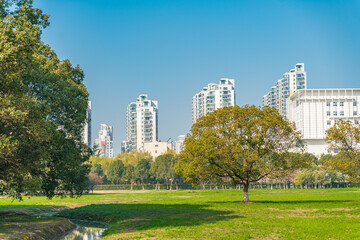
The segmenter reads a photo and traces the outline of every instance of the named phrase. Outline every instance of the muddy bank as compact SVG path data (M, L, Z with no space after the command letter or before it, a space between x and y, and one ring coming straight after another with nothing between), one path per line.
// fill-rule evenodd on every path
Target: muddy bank
M18 239L41 240L47 240L54 239L76 228L76 225L69 220L65 218L56 217L36 216L31 216L22 214L12 213L0 213L0 239Z

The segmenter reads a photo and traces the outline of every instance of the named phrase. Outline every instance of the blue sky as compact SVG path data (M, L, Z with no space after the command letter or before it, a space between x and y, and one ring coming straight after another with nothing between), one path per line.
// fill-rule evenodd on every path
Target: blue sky
M178 135L187 133L191 126L191 97L210 82L218 82L221 77L235 78L236 85L237 105L249 104L260 105L262 97L281 76L298 62L304 62L308 80L308 88L360 88L360 77L357 70L360 65L360 0L337 1L327 0L308 1L294 0L216 0L190 0L186 1L168 0L35 0L35 5L50 15L51 26L44 31L43 40L53 48L61 59L70 59L74 65L79 64L86 74L85 82L93 104L93 140L96 138L101 122L114 126L114 151L119 154L121 141L125 139L126 106L142 93L147 93L150 99L159 101L159 139L165 141L169 138L176 139Z

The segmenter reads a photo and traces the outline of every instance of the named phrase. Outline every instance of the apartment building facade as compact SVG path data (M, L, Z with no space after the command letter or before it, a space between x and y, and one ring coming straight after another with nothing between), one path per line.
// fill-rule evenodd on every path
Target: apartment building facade
M307 147L307 152L317 155L332 153L337 153L337 150L331 151L329 148L329 144L324 139L326 135L326 130L338 123L339 119L348 120L352 121L356 126L360 121L360 89L304 89L298 91L290 96L287 103L288 107L292 110L288 112L287 118L291 121L295 122L296 128L298 130L302 133L304 142Z
M110 158L114 157L113 142L113 127L106 124L101 124L100 126L99 135L94 144L96 148L96 154L101 157L108 157Z
M234 79L221 78L219 84L211 83L204 87L203 90L196 94L192 99L192 122L196 123L199 118L205 115L214 111L219 108L230 106L235 106L235 83Z
M278 110L281 115L286 116L288 111L286 102L289 97L298 90L305 89L307 88L307 79L305 70L304 63L297 63L294 68L287 72L283 74L282 78L277 81L275 85L271 87L271 89L268 93L263 96L262 101L263 106L267 106L274 107Z
M126 139L123 143L122 149L127 152L134 150L143 150L143 143L158 141L158 101L149 100L147 94L141 94L136 101L129 104L127 108L126 119Z

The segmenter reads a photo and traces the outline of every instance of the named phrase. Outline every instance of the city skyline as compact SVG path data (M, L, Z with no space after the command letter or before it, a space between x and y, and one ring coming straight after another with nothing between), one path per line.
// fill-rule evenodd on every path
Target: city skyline
M126 137L126 107L131 99L144 93L159 101L159 140L166 141L169 137L173 140L189 131L192 123L191 116L191 100L194 94L209 82L214 82L223 77L236 79L236 103L241 106L247 104L261 105L261 98L279 77L283 73L293 67L295 63L305 62L309 89L326 88L360 88L360 83L355 70L360 63L359 31L353 31L360 28L359 14L360 6L359 1L299 1L295 2L283 1L197 1L150 1L146 2L109 0L100 2L80 0L49 1L37 0L34 4L50 15L51 27L43 30L43 42L51 45L61 60L69 57L73 64L79 64L85 73L85 81L92 103L92 133L97 133L102 122L114 126L114 151L119 154L121 142ZM97 21L98 17L105 21Z

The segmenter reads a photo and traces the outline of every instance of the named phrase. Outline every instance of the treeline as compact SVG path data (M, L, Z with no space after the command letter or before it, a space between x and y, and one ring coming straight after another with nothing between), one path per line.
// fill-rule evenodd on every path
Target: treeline
M336 187L343 186L342 184L350 182L349 176L337 170L335 170L329 167L333 162L337 162L341 161L345 157L343 152L336 155L326 154L321 155L320 158L318 158L312 154L306 154L311 160L311 165L307 168L301 169L297 171L294 180L294 184L303 188L313 188Z
M142 185L141 187L134 187L134 189L153 189L160 188L161 184L170 186L173 183L177 185L182 184L190 184L175 172L175 166L178 160L178 156L173 151L169 151L153 160L152 156L146 152L139 152L133 151L129 153L122 153L113 158L105 158L94 156L90 157L91 167L91 171L89 175L89 183L91 188L96 185L122 185L127 184L131 185L135 184ZM292 187L305 188L345 187L349 182L348 176L338 171L329 169L328 164L335 160L339 161L342 157L341 153L336 155L326 154L321 155L318 159L315 155L308 153L300 155L292 156L305 158L310 163L306 168L298 169L280 177L264 178L254 185L263 187L274 188L288 188ZM205 181L198 184L200 189L217 189L216 183L209 181ZM226 184L229 186L233 184L229 178ZM124 189L133 189L133 187L127 187L123 186ZM218 189L225 189L222 185ZM168 187L161 187L161 189L168 189ZM154 185L150 188L149 184Z
M128 153L124 152L118 155L114 158L104 158L96 156L92 156L90 159L91 165L91 170L89 177L90 186L105 184L166 184L177 183L175 184L183 183L182 177L176 174L174 168L178 158L174 151L169 151L164 154L159 156L154 161L150 154L146 152L141 152L133 151Z

